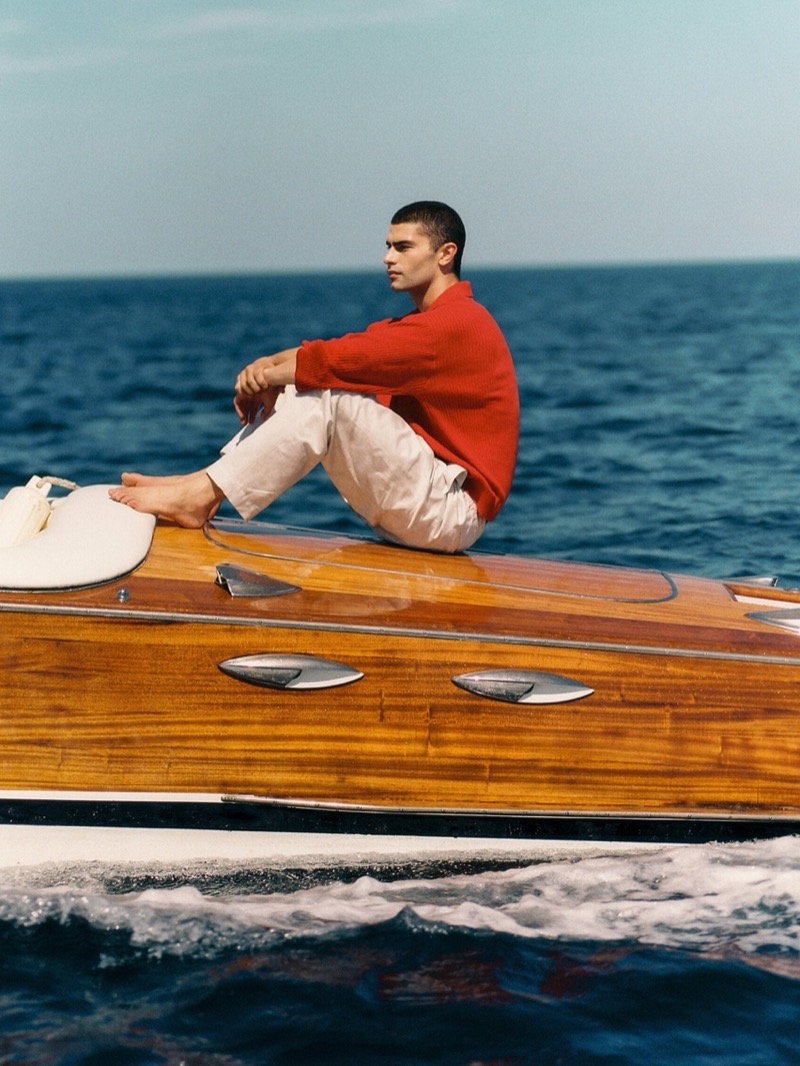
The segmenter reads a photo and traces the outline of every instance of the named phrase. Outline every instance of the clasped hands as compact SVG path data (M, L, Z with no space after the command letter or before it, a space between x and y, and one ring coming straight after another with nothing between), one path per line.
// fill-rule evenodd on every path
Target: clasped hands
M297 348L290 348L269 356L261 357L244 367L237 376L234 391L234 407L241 423L245 425L252 424L258 416L259 410L263 408L263 418L272 413L277 398L285 385L294 383L295 377Z

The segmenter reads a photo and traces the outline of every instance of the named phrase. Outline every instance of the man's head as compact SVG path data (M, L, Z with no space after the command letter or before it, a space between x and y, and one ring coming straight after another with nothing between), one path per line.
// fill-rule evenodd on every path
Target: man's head
M416 224L427 236L434 252L446 244L454 244L457 249L452 261L452 272L460 279L461 263L466 237L464 224L458 214L446 204L436 201L417 201L399 209L391 219L391 225Z

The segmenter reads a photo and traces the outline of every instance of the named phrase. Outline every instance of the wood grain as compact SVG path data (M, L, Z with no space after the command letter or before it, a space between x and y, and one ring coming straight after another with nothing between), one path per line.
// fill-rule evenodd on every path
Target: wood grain
M67 593L0 595L0 638L4 672L0 698L0 789L210 792L384 805L588 813L800 813L800 640L751 619L726 585L701 579L492 556L443 557L333 538L235 532L221 546L198 534L159 526L150 559L135 575L104 587ZM265 652L315 655L345 663L365 674L354 684L322 691L284 692L253 687L222 674L217 665L226 658ZM467 693L452 683L456 674L500 667L546 671L587 684L595 693L574 702L544 706L498 703ZM266 600L234 600L213 582L216 564L231 560L299 585L302 592ZM123 585L131 597L121 604L116 594Z

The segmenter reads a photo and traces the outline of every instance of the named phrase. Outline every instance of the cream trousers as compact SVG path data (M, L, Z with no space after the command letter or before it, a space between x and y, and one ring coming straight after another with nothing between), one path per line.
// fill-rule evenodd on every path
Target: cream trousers
M462 467L438 460L429 445L398 415L369 396L335 390L297 392L293 386L287 386L269 417L242 430L223 448L221 458L208 468L208 475L244 519L252 518L320 463L348 505L381 537L408 546L450 553L464 550L476 541L486 526L469 494L462 488L467 473Z

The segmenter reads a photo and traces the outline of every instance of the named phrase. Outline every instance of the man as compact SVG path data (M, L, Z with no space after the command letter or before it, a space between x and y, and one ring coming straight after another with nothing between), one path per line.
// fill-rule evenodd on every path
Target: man
M180 477L157 478L125 473L122 486L110 490L111 497L138 510L162 516L184 526L198 528L213 515L225 497L245 519L255 516L320 462L348 504L380 537L409 546L451 553L469 548L499 511L510 490L518 444L519 406L513 363L501 331L487 311L473 300L469 283L459 280L465 233L460 217L447 204L420 200L394 214L387 235L384 261L392 291L409 293L416 310L333 340L315 340L256 360L241 371L235 383L234 405L243 428L209 467Z

